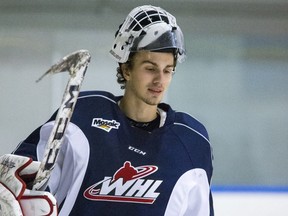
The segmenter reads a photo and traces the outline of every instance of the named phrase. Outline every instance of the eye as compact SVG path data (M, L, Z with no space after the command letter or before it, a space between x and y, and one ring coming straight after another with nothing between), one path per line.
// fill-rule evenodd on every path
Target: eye
M146 68L145 66L145 70L146 70L150 72L155 72L156 70L157 69L153 66L147 66Z
M164 73L167 74L172 74L173 75L175 71L174 72L174 68L168 68L166 69L165 69Z

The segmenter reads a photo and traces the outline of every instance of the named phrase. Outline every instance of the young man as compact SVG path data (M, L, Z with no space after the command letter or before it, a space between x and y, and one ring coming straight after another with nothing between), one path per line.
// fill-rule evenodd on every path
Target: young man
M124 96L115 96L107 92L94 91L82 92L78 100L70 123L67 129L59 157L48 184L50 204L55 205L54 195L57 201L59 215L123 215L152 216L156 215L175 216L195 216L214 215L210 185L212 170L211 148L205 127L195 119L187 114L172 110L170 106L161 102L164 94L168 88L173 76L177 62L183 61L185 57L183 35L173 16L161 8L148 5L139 7L131 11L117 32L112 48L110 52L119 64L117 71L118 82L124 90ZM13 166L8 165L23 158L30 157L35 161L42 159L46 144L55 118L54 114L50 120L37 129L20 144L13 154L22 156L5 155L1 157L2 175L9 170L11 176L29 164L26 160ZM30 208L29 204L24 203L19 192L16 197L21 209ZM2 185L8 185L6 181L2 180ZM26 188L23 183L21 191ZM10 187L4 186L2 190Z

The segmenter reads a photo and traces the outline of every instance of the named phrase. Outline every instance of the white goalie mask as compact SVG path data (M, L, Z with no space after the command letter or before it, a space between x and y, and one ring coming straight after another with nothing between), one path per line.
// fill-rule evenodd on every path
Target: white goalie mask
M185 51L184 44L184 40L182 32L179 26L177 25L175 17L166 11L159 7L149 5L145 5L136 8L131 11L123 23L119 28L120 28L116 33L114 42L110 53L117 62L121 63L125 63L128 59L131 52L136 52L142 50L155 51L159 50L159 51L167 49L176 49L177 58L180 63L183 62L186 56Z

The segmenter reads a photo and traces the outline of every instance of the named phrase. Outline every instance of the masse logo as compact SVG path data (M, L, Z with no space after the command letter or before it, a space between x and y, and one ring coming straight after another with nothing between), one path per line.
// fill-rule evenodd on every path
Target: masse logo
M120 123L114 120L107 120L100 118L93 118L91 126L94 127L104 130L108 132L110 132L111 129L118 129L120 125Z
M159 187L163 180L156 180L146 179L142 179L154 173L158 170L158 166L148 165L136 167L133 167L129 161L126 161L122 167L116 171L113 177L106 176L104 179L92 185L84 191L84 198L95 201L125 202L136 203L149 204L153 204L156 199L160 193L156 192L157 188Z

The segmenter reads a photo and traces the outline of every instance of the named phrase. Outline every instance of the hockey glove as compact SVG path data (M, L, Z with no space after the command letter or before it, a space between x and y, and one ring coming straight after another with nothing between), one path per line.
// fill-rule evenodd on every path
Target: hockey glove
M54 216L58 215L56 201L54 197L51 193L42 191L34 191L27 189L27 185L33 181L37 172L39 168L40 162L32 161L31 158L9 154L7 154L0 157L0 215L7 216L5 215L14 216L32 216L45 215Z

